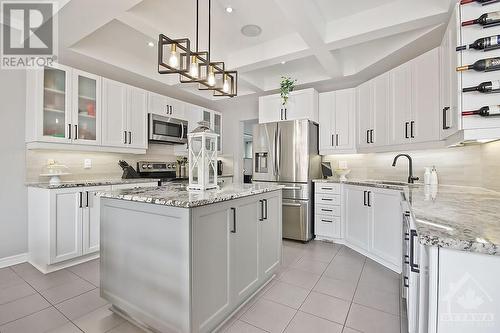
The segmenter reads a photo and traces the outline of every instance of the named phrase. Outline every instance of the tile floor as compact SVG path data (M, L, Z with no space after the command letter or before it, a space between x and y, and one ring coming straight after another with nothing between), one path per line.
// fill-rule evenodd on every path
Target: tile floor
M344 246L315 241L305 244L285 241L283 245L283 263L276 278L229 320L220 331L227 333L279 332L292 333L310 332L347 333L405 333L400 327L401 306L399 276ZM27 263L0 269L0 333L39 333L43 332L64 333L98 333L102 332L119 333L144 333L140 329L130 324L111 312L108 303L99 296L99 261L96 260L45 275Z

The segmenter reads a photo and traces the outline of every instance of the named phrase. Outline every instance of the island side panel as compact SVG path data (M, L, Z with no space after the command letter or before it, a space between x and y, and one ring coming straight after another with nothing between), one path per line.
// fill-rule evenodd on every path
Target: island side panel
M121 200L101 198L101 296L139 322L146 323L162 332L190 332L190 209Z

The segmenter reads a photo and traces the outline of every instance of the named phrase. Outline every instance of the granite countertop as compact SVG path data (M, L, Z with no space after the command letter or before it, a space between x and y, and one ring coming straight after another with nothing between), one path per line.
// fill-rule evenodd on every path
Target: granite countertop
M126 184L147 183L158 182L160 179L144 178L135 178L133 179L114 179L92 180L64 181L59 184L55 185L51 185L47 182L33 183L27 183L26 186L47 189L56 189L78 187L100 186L113 185Z
M500 214L497 207L500 203L500 192L475 187L444 185L433 187L420 184L410 184L371 180L350 180L343 182L333 179L321 180L314 182L340 183L390 189L401 191L410 205L411 212L415 221L419 241L425 245L434 246L472 252L494 255L500 255Z
M210 190L202 192L192 191L187 191L185 185L168 185L152 188L141 188L125 190L120 190L108 192L99 192L96 194L102 197L161 205L185 208L192 208L240 198L278 190L281 190L283 186L270 184L233 184L225 186L219 189Z

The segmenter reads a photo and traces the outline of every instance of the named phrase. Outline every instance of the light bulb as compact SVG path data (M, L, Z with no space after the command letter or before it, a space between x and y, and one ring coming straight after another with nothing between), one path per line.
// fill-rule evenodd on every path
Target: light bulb
M195 56L192 56L192 59L190 69L190 75L195 78L198 78L198 66L197 61Z
M229 84L227 79L227 75L224 75L223 90L226 93L230 92L229 91Z
M208 84L211 86L215 85L215 76L213 70L213 69L210 65L209 70L209 71L207 79Z
M171 52L169 60L169 66L172 67L177 68L179 63L177 54L176 50L176 46L177 45L173 44L171 46Z

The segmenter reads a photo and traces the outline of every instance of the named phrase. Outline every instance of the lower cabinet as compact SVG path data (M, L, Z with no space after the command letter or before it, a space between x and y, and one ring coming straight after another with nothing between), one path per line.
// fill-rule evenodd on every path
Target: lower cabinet
M341 207L341 184L325 183L317 182L315 185L314 229L314 233L317 239L331 240L342 239Z
M233 200L225 203L193 209L192 218L192 245L193 327L192 332L210 332L233 311L262 286L275 272L279 265L281 257L281 190L269 193Z
M100 239L100 199L95 194L100 191L108 191L114 189L120 189L133 188L137 186L156 186L158 183L142 183L140 184L131 184L85 187L78 187L55 189L49 189L30 187L28 191L28 227L29 261L42 272L46 273L86 261L98 256Z
M402 246L401 242L402 228L401 216L401 194L399 191L352 185L345 185L344 193L345 207L346 243L350 246L393 270L397 272L401 272Z

